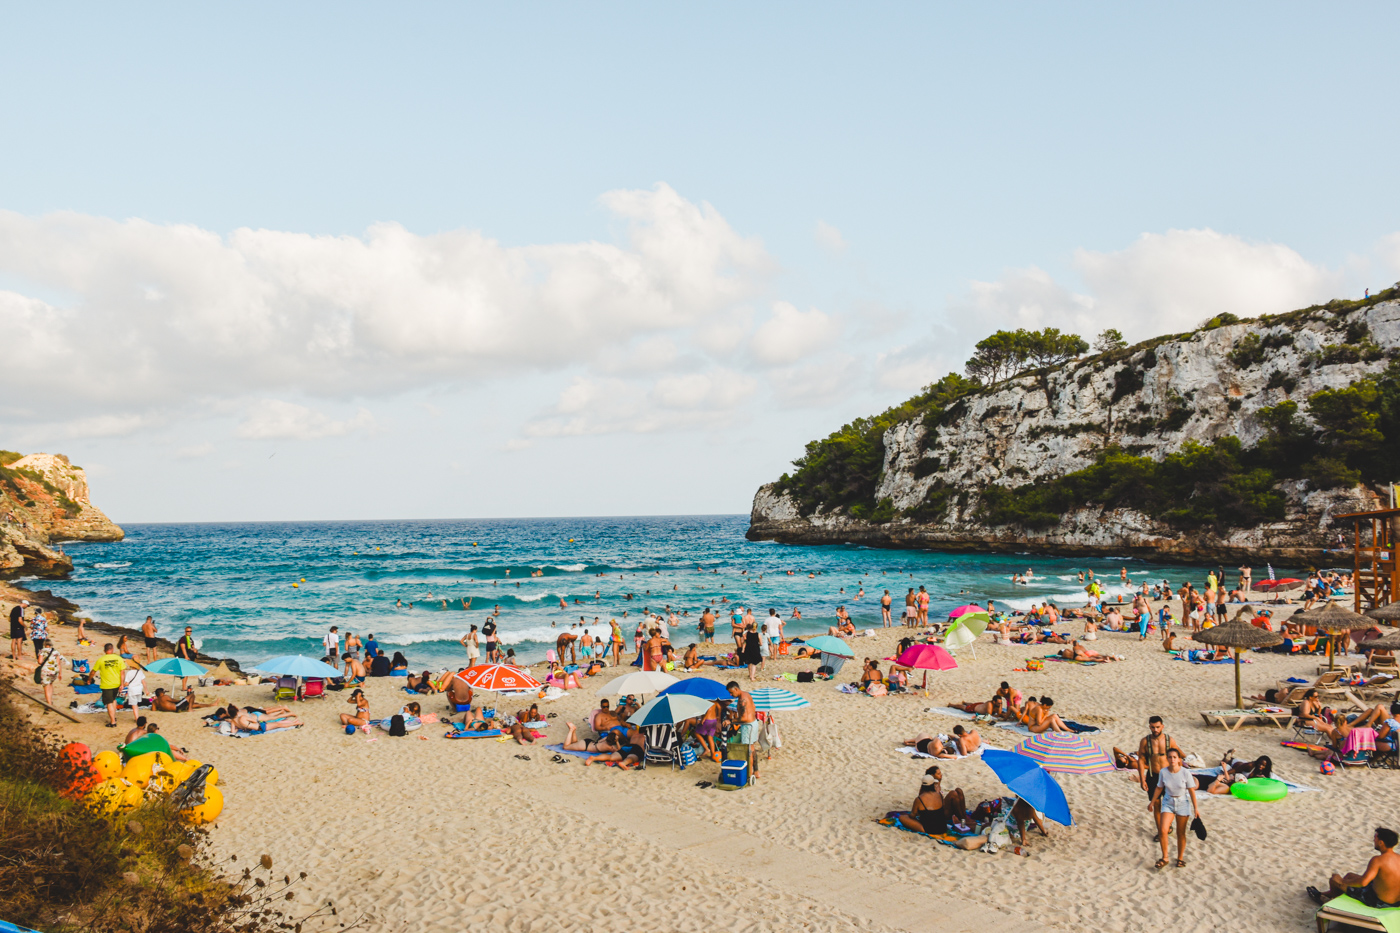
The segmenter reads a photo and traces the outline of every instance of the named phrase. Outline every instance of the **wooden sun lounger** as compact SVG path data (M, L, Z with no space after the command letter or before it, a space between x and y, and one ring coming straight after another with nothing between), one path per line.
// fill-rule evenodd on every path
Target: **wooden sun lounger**
M1373 912L1348 898L1337 898L1317 909L1315 916L1317 930L1321 933L1328 933L1330 924L1334 922L1359 929L1384 932L1388 929L1380 919L1360 912L1362 910ZM1352 904L1358 909L1352 910L1340 904Z
M1282 709L1276 711L1269 709L1236 709L1226 710L1201 711L1201 715L1207 726L1220 725L1228 731L1234 731L1246 724L1266 725L1271 724L1281 729L1289 727L1295 718L1290 710Z

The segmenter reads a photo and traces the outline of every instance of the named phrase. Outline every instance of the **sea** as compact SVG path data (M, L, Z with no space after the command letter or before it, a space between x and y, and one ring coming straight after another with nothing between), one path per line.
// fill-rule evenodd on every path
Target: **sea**
M161 634L173 640L190 625L202 651L255 669L258 661L285 654L321 655L321 639L332 624L405 654L414 670L465 664L466 654L459 641L468 629L495 613L501 636L521 661L540 661L562 631L606 633L617 617L630 645L638 613L672 611L683 617L671 640L680 647L690 642L703 607L718 609L717 639L725 639L729 610L749 605L760 618L774 608L788 621L787 636L824 634L843 605L861 627L881 625L880 596L889 590L897 617L908 587L928 587L933 619L971 601L1023 609L1049 600L1064 608L1085 603L1079 572L1092 570L1111 595L1143 582L1204 583L1207 567L1160 564L1123 557L1082 558L879 549L856 545L804 546L746 540L748 515L538 519L132 524L122 542L64 544L75 566L68 580L35 582L76 603L94 620L135 629L151 614ZM1012 583L1013 575L1028 573L1029 583Z

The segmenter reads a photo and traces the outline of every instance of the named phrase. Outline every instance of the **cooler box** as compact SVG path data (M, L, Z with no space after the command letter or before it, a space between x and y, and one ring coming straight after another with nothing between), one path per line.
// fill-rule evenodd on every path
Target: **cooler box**
M731 789L746 787L749 779L749 762L745 760L728 760L723 762L721 766L719 784L722 788Z

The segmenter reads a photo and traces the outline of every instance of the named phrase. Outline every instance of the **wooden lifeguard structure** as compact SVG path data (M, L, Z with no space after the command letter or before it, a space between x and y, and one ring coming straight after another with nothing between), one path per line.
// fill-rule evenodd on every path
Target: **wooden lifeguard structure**
M1387 605L1400 599L1400 567L1397 563L1396 542L1400 535L1400 507L1382 510L1336 515L1333 521L1352 520L1354 528L1353 548L1354 560L1353 580L1354 610L1358 612Z

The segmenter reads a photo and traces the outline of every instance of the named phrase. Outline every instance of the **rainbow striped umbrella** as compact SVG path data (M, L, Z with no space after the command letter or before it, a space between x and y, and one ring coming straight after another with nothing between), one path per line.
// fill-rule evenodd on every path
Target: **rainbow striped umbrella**
M1047 732L1024 739L1014 747L1013 751L1039 762L1045 771L1075 774L1095 774L1115 771L1113 759L1097 744L1081 736L1070 733Z

